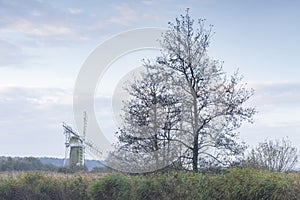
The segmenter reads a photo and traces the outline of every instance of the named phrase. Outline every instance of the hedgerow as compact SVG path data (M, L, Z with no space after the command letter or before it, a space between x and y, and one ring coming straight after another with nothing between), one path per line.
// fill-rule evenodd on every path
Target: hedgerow
M76 174L70 175L62 174L35 172L22 173L16 176L12 176L0 174L0 200L13 199L47 199L51 200L58 199L66 200L73 199L86 200L84 199L135 200L148 200L161 199L165 200L180 199L184 200L203 199L207 200L211 199L234 200L266 199L295 200L300 199L300 173L282 173L248 168L242 169L234 169L234 168L218 174L204 174L192 172L180 171L175 171L159 173L160 172L145 175L141 174L137 175L129 175L117 173L107 174Z

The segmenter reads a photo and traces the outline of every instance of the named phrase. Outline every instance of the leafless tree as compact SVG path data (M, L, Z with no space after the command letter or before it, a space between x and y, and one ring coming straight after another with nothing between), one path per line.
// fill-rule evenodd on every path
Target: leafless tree
M194 20L190 17L188 9L185 16L182 15L180 19L177 18L175 23L169 23L169 29L163 36L162 45L164 50L163 55L157 58L157 62L163 67L175 71L177 75L173 84L180 86L183 98L182 103L183 107L182 112L182 120L184 133L187 139L179 141L188 148L185 157L187 160L191 160L192 168L195 171L207 164L224 165L234 157L243 153L245 146L237 143L236 140L238 135L236 131L241 125L242 121L251 121L255 112L254 108L241 106L253 95L253 90L247 90L244 85L240 83L241 77L236 73L228 80L222 68L222 64L218 61L212 59L208 56L207 52L212 34L212 26L206 29L205 20L199 20L195 29L194 24Z
M115 158L123 163L124 168L132 170L136 170L140 168L139 170L143 170L143 167L148 166L149 167L152 162L153 168L159 169L171 163L179 155L178 151L175 147L173 139L177 131L180 118L180 105L178 97L175 94L171 82L171 74L156 66L152 66L149 61L144 63L145 71L141 73L139 77L132 80L128 84L130 85L126 89L130 98L123 102L124 106L123 111L124 111L123 120L124 125L117 134L118 140L118 150L112 153Z
M169 23L169 29L163 34L161 42L163 48L162 53L154 62L148 62L146 67L158 69L159 73L147 72L142 81L133 83L129 89L131 100L125 106L125 119L126 134L119 135L119 140L124 143L123 147L138 151L144 151L149 148L154 151L164 147L157 141L171 141L174 148L180 149L180 160L186 167L195 171L210 166L225 166L238 157L243 155L246 145L237 142L238 136L237 130L241 125L243 121L251 122L256 110L251 107L243 107L244 103L253 95L253 90L247 90L244 84L240 83L242 78L236 73L228 79L222 68L222 63L209 57L207 52L213 32L212 27L206 28L204 20L199 20L196 26L187 9L186 14L176 19L175 23ZM142 139L142 147L139 138L133 138L132 134L136 135L140 131L150 133L151 137ZM167 137L163 134L166 124L170 125L166 129L171 135ZM162 104L169 98L171 103ZM157 110L157 105L164 109ZM158 116L163 118L158 120ZM142 124L145 129L141 129ZM182 152L181 148L186 149ZM163 87L164 91L160 91Z
M267 169L271 171L276 171L283 172L292 170L295 166L298 160L297 149L293 147L290 141L284 138L280 139L282 140L269 140L259 144L256 148L252 150L249 156L248 161L250 165L265 169Z

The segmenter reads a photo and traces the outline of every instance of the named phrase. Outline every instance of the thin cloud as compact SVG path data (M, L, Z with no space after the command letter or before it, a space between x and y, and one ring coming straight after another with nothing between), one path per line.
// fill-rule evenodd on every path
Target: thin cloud
M78 15L83 13L83 10L81 9L73 8L69 8L68 10L70 14L74 15Z
M41 42L42 44L45 40L46 37L49 41L53 40L54 41L58 40L60 41L81 40L85 37L80 34L80 27L74 27L74 14L82 13L82 11L78 9L71 9L67 10L62 8L55 8L45 2L41 2L33 0L29 0L26 4L22 4L10 2L2 2L0 10L0 34L6 35L8 38L21 37Z
M119 24L124 26L128 26L129 24L138 20L138 14L135 9L132 8L127 5L118 5L120 6L115 6L114 11L115 9L114 14L118 15L109 19L108 22Z
M2 87L4 86L0 87L0 98L1 106L6 103L9 103L13 101L16 102L26 102L29 104L31 104L40 108L46 108L44 109L57 105L72 105L72 92L58 88L53 88L31 87ZM26 109L26 107L23 108Z
M72 121L72 105L71 101L72 93L58 88L42 88L8 87L0 87L0 125L3 131L0 134L1 135L0 148L2 154L15 156L19 155L36 156L42 155L63 156L64 138L61 125L63 121L67 122Z
M61 20L65 19L64 13L60 9L54 8L50 5L44 2L37 1L35 0L27 0L26 3L19 3L21 2L14 0L10 0L12 1L3 1L1 2L0 13L1 20L0 21L1 25L1 29L0 30L9 28L13 24L17 21L24 19L30 21L40 24L47 22L48 23L57 23Z
M267 128L286 127L294 127L298 126L298 130L300 126L300 92L300 82L273 82L271 83L252 83L248 85L252 86L255 90L255 94L250 100L250 104L255 107L259 111L254 118L255 120L255 127L259 127L263 129Z
M299 144L300 142L299 127L300 129L300 82L292 82L284 81L280 82L269 82L265 83L261 82L249 83L249 87L255 88L255 94L249 101L250 106L254 106L259 112L254 116L254 124L244 124L240 130L241 134L241 138L245 141L252 147L256 146L260 142L264 141L266 138L271 139L279 139L288 136L291 141L293 141L293 144Z
M26 56L25 55L21 48L9 42L2 40L0 40L0 67L13 66L17 65L23 62L24 61Z
M254 96L256 103L263 105L266 105L276 107L282 107L286 106L290 107L292 106L299 107L300 105L300 82L290 82L287 81L283 82L279 82L257 83L250 83L249 85L255 89L255 96Z
M14 28L18 30L26 35L31 36L39 36L43 37L54 36L64 36L73 37L77 35L77 33L73 30L67 27L61 26L62 25L48 24L44 24L40 25L27 20L19 20L14 24Z
M143 2L141 3L147 6L152 6L156 4L157 3L152 0L144 0L140 2Z

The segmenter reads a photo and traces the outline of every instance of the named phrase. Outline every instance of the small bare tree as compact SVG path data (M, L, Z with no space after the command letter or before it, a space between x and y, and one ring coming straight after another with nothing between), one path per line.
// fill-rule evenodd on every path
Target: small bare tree
M259 167L260 168L267 169L271 171L276 171L283 172L292 170L295 166L298 160L297 149L291 145L293 144L288 140L284 138L280 139L282 140L269 140L259 144L256 148L252 150L249 156L248 161L251 166Z

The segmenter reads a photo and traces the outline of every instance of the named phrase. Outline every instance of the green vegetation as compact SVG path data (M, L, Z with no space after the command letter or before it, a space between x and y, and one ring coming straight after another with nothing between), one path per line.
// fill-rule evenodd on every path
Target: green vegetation
M51 164L43 164L38 158L30 157L20 158L4 157L0 157L0 171L31 171L35 170L50 171L56 171L57 169L57 167Z
M260 170L249 168L239 169L233 168L218 174L203 174L199 173L182 171L160 172L147 175L129 175L113 173L104 175L91 173L67 175L54 173L30 172L17 174L16 176L11 173L0 174L0 199L109 199L113 200L122 199L149 199L207 199L226 199L230 200L239 199L247 200L260 199L268 199L293 200L300 199L300 173L286 173L272 172L265 170Z
M51 158L21 157L6 157L2 156L1 158L0 156L0 172L21 171L50 171L64 173L74 173L80 171L106 172L111 172L112 170L102 165L103 164L99 161L93 160L86 160L86 166L76 166L69 168L71 167L63 167L63 159L55 158Z
M0 177L0 199L41 199L45 200L66 199L87 199L87 189L92 179L91 177L83 176L64 176L60 174L40 172L29 172L27 173L21 173L14 177L14 175L9 173L2 174Z
M131 199L131 183L130 179L123 175L119 174L113 174L97 180L90 185L89 189L89 193L92 199L110 200L125 199Z

